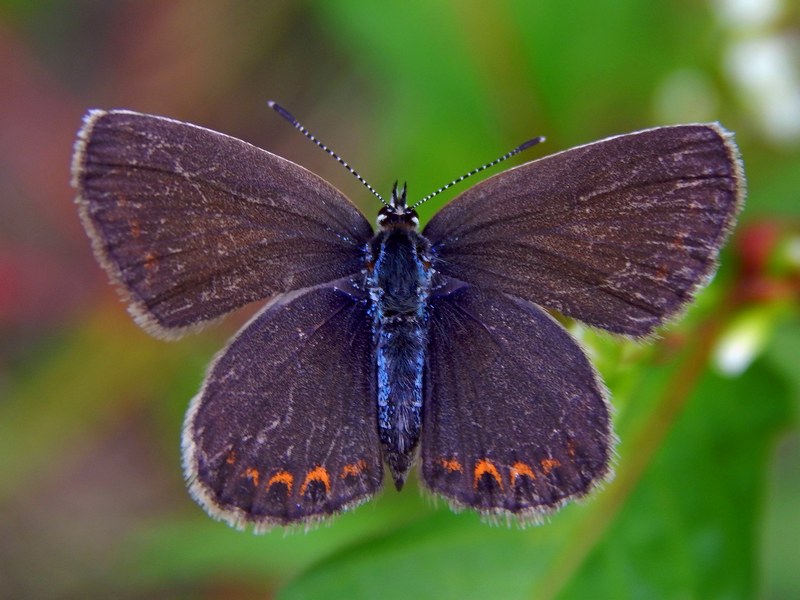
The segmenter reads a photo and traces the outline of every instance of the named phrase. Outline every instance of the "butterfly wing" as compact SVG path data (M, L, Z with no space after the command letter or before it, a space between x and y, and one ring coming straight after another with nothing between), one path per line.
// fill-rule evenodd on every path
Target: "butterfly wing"
M279 296L246 325L212 363L203 386L187 414L183 440L184 468L192 495L214 517L239 528L251 523L257 529L318 520L368 499L382 484L382 465L377 430L371 334L366 302L341 287L323 287Z
M608 475L613 442L609 410L603 385L581 349L561 325L532 303L495 291L462 284L430 298L429 354L425 374L426 387L421 444L423 484L433 492L442 495L455 507L468 506L484 514L514 516L523 522L555 509L570 498L583 496Z
M72 170L82 221L91 238L97 258L126 297L138 323L157 336L178 337L187 329L222 315L246 303L279 293L337 280L362 269L364 245L372 235L368 221L337 189L303 168L235 138L179 121L127 111L90 111L77 141Z
M464 192L433 217L423 232L432 243L435 267L441 274L482 287L491 287L554 309L592 325L631 336L647 335L682 308L714 271L718 253L742 203L744 182L737 150L729 134L716 124L663 127L610 138L537 160L492 177Z

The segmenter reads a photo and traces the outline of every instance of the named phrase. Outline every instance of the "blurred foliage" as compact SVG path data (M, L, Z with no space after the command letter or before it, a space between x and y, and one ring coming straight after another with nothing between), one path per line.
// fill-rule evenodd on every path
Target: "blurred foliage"
M264 598L772 598L800 598L796 542L800 537L800 440L796 428L800 389L800 168L800 139L766 129L759 104L731 68L731 53L743 39L792 39L798 32L798 8L786 1L773 19L734 20L722 9L736 2L549 1L369 3L362 0L285 3L236 2L28 2L3 0L0 14L0 272L0 598ZM172 345L150 339L133 325L96 266L72 205L68 169L74 134L87 107L125 107L199 123L245 139L307 166L344 190L371 215L377 207L356 181L265 108L267 98L281 101L382 191L406 177L414 199L536 134L549 141L521 161L612 134L680 121L718 120L737 134L750 184L747 206L718 276L686 316L648 344L634 344L574 326L611 388L619 443L615 480L583 503L568 506L539 528L493 527L419 496L414 480L400 495L389 488L380 498L312 532L241 534L209 519L188 497L182 483L178 442L183 410L199 386L205 365L247 315L236 315L221 327ZM451 195L425 205L425 220Z

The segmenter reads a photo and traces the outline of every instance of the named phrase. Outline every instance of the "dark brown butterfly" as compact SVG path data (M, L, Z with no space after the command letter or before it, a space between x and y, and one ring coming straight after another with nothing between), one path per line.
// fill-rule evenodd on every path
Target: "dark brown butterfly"
M457 506L528 522L586 493L609 475L614 439L605 389L581 348L544 307L617 334L642 338L679 312L714 272L718 255L743 202L744 174L731 135L715 123L662 127L609 138L524 164L476 184L447 205L419 233L417 214L397 185L378 215L378 232L341 192L304 168L239 140L183 122L126 111L89 112L76 145L72 174L80 213L99 261L122 291L137 322L155 336L175 338L256 299L271 299L215 359L187 415L183 439L185 472L192 495L212 516L239 527L250 524L256 529L314 521L365 501L380 489L386 462L399 490L420 449L422 485ZM273 107L311 138L284 109Z

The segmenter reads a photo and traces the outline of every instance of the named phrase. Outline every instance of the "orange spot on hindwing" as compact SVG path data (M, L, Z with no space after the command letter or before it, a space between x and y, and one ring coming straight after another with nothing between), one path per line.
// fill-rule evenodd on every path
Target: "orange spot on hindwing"
M518 478L525 476L531 479L536 479L536 475L528 464L518 461L511 466L510 473L511 484L515 485Z
M255 486L258 486L259 482L260 475L258 469L251 467L247 467L243 475L243 476L251 480Z
M318 466L307 472L303 483L300 489L300 495L305 494L308 485L315 481L323 484L326 490L326 494L330 493L331 487L330 478L326 469L322 466Z
M452 458L451 459L439 458L439 464L443 467L450 472L462 472L463 468L460 462L456 459Z
M547 475L555 468L561 466L560 460L550 458L546 459L543 459L539 462L545 475Z
M289 472L285 471L277 471L269 480L266 485L266 489L268 490L275 484L282 484L286 486L288 493L291 493L293 482L293 476Z
M474 470L473 488L477 489L481 478L486 474L490 475L503 490L503 483L499 471L493 463L487 459L482 459L476 462Z
M343 467L341 471L340 478L343 479L353 476L353 477L358 475L363 472L366 468L366 463L363 459L353 463L347 464Z

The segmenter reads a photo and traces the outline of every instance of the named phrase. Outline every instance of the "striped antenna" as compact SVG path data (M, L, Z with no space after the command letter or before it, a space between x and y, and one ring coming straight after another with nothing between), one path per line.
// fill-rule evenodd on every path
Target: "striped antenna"
M425 202L453 186L478 173L494 166L531 147L546 140L544 137L540 136L531 139L523 143L514 149L498 158L471 171L452 181L423 198L410 207L411 211Z
M267 104L311 141L335 159L353 175L374 195L380 200L383 205L390 206L379 193L357 172L335 152L319 140L297 121L291 113L275 102L270 100Z

